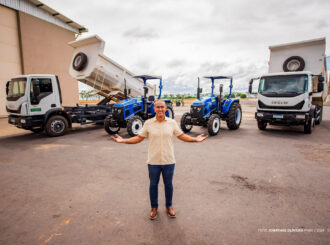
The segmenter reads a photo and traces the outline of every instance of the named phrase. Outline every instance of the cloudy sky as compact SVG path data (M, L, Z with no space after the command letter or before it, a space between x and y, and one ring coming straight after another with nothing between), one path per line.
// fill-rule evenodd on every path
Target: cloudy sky
M278 44L325 37L327 38L327 55L329 55L330 29L330 0L289 0L283 1L265 0L166 0L159 1L145 0L100 0L92 1L70 0L40 0L90 30L81 37L97 34L106 41L105 54L135 74L152 74L164 76L164 93L195 93L198 76L213 75L232 75L234 79L234 91L246 91L249 79L266 72L269 55L268 46ZM206 80L201 80L205 91L211 84Z

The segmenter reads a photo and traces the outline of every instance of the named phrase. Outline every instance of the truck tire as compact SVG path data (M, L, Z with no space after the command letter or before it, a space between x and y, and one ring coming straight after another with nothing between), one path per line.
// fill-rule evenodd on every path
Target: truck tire
M187 112L186 114L185 112L181 118L180 126L183 132L188 133L186 132L190 132L193 126L194 125L190 125L186 124L186 119L187 117L191 117L191 114Z
M283 64L283 70L286 72L299 71L303 71L305 67L305 62L303 58L299 56L292 56L288 58L287 58Z
M104 127L106 132L111 135L111 134L115 134L119 132L120 128L121 127L113 127L110 125L111 117L110 118L106 118L104 121Z
M310 134L312 133L312 129L314 125L313 126L314 121L313 118L309 118L309 120L305 122L307 123L304 124L304 133L306 134Z
M220 129L220 116L217 114L212 114L209 119L208 122L208 131L211 136L217 135Z
M319 110L320 110L318 117L318 118L315 119L315 124L318 125L322 122L323 112L323 106L320 106Z
M242 112L240 104L236 102L234 102L231 106L229 110L228 116L226 121L227 123L227 127L231 130L233 130L238 129L241 123L242 117Z
M165 113L166 113L170 116L167 117L174 119L174 112L172 107L168 105L167 104L167 109Z
M62 116L58 115L53 115L55 116L51 116L47 121L45 128L45 130L48 136L55 137L64 135L68 127L68 122L66 118Z
M72 65L74 69L74 70L79 71L83 70L86 67L87 63L87 55L85 53L81 52L80 52L76 54L73 60Z
M136 115L134 116L128 120L127 127L128 134L132 137L136 136L141 132L143 125L144 122L143 119L139 116Z
M260 120L257 121L257 122L259 130L266 130L267 124L268 123Z

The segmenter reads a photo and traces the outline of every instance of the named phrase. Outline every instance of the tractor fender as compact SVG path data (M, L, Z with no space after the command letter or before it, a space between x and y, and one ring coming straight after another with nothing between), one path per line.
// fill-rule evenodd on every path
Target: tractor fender
M233 99L229 99L225 100L223 105L222 106L222 113L224 114L228 114L230 108L232 104L236 102L239 103L239 99L237 98Z
M60 115L67 119L69 128L73 127L72 126L72 122L69 116L61 109L52 109L48 111L47 112L45 115L44 125L45 125L49 118L54 115Z

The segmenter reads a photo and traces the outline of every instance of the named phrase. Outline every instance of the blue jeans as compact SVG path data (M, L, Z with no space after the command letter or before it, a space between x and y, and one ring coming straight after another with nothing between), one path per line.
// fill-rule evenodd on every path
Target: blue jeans
M163 179L165 192L166 206L167 207L168 207L172 206L173 186L172 181L174 173L174 170L175 164L161 165L152 165L148 164L149 177L150 181L149 191L151 206L153 208L158 208L158 185L161 172Z

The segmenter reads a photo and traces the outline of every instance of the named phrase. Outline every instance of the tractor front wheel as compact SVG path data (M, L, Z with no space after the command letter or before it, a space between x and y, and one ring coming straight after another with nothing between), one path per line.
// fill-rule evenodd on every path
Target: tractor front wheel
M218 114L214 114L212 115L211 115L208 121L208 131L211 136L217 135L220 129L220 116Z
M191 114L189 113L184 113L181 119L181 123L180 124L182 130L184 130L182 131L186 133L190 131L191 131L191 130L193 126L193 125L186 124L188 123L186 122L188 117L192 118L191 117Z
M127 127L128 134L132 137L136 136L141 132L143 125L143 119L139 116L135 115L137 116L134 116L128 120Z
M104 125L105 131L109 134L115 134L119 132L120 128L121 127L112 127L110 123L112 117L108 118L107 117L104 121Z

